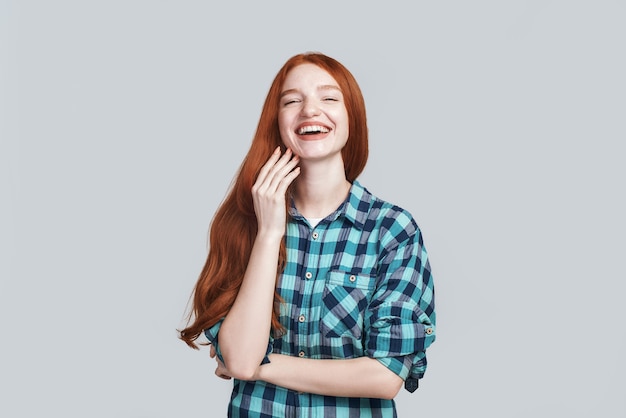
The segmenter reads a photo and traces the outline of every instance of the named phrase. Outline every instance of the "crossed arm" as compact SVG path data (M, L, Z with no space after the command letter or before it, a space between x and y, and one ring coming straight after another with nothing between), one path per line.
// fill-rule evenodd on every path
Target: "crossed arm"
M400 377L376 360L368 357L334 360L309 359L277 354L269 354L270 363L259 366L250 380L260 380L297 391L337 397L355 397L393 399L402 387L403 381ZM230 379L233 375L217 357L217 367L215 374L224 379ZM211 346L211 357L215 357L215 351Z

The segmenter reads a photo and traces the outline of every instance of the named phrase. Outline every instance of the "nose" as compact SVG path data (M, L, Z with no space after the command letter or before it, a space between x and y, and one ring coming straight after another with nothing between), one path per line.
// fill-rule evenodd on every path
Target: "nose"
M303 116L308 117L316 116L320 114L320 109L317 102L313 99L306 99L303 104L303 106L301 112Z

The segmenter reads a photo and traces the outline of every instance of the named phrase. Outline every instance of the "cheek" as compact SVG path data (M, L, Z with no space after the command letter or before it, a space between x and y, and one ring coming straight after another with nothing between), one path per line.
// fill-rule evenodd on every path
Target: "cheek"
M285 117L283 112L279 112L278 115L278 125L280 130L282 131L283 127L285 124Z
M341 114L338 119L339 120L341 121L341 127L340 129L345 136L346 138L345 137L346 141L349 135L349 122L347 112L342 114Z
M282 114L279 114L278 119L278 126L280 135L283 142L284 143L286 138L286 134L287 130L286 129L286 125L285 118L280 115Z
M278 127L281 134L284 132L289 132L289 125L290 127L289 118L285 113L279 113L278 118Z

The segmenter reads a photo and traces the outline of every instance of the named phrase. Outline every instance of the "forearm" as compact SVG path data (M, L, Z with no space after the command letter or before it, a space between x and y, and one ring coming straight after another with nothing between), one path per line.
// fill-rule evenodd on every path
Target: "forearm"
M251 191L257 223L257 232L242 283L234 303L223 322L219 334L219 347L226 367L233 377L247 380L254 375L266 352L270 334L279 251L286 227L286 205L285 198L286 190L299 173L298 163L300 159L288 149L282 156L278 146L272 155L261 169Z
M261 380L297 391L331 396L348 397L380 398L389 399L395 397L401 387L403 382L401 378L376 360L368 357L363 357L352 359L335 359L331 360L309 359L275 354L271 354L269 363L259 367L255 379Z
M219 346L226 366L234 377L245 378L251 376L260 364L266 352L270 334L279 247L282 237L275 235L259 233L256 238L240 290L234 303L221 326L219 334Z

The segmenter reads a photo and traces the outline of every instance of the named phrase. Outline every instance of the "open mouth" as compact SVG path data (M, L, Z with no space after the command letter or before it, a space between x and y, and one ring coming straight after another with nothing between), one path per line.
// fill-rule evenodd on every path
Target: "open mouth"
M298 129L297 132L298 135L309 135L322 134L330 132L330 128L320 125L310 125L306 126L303 126Z

